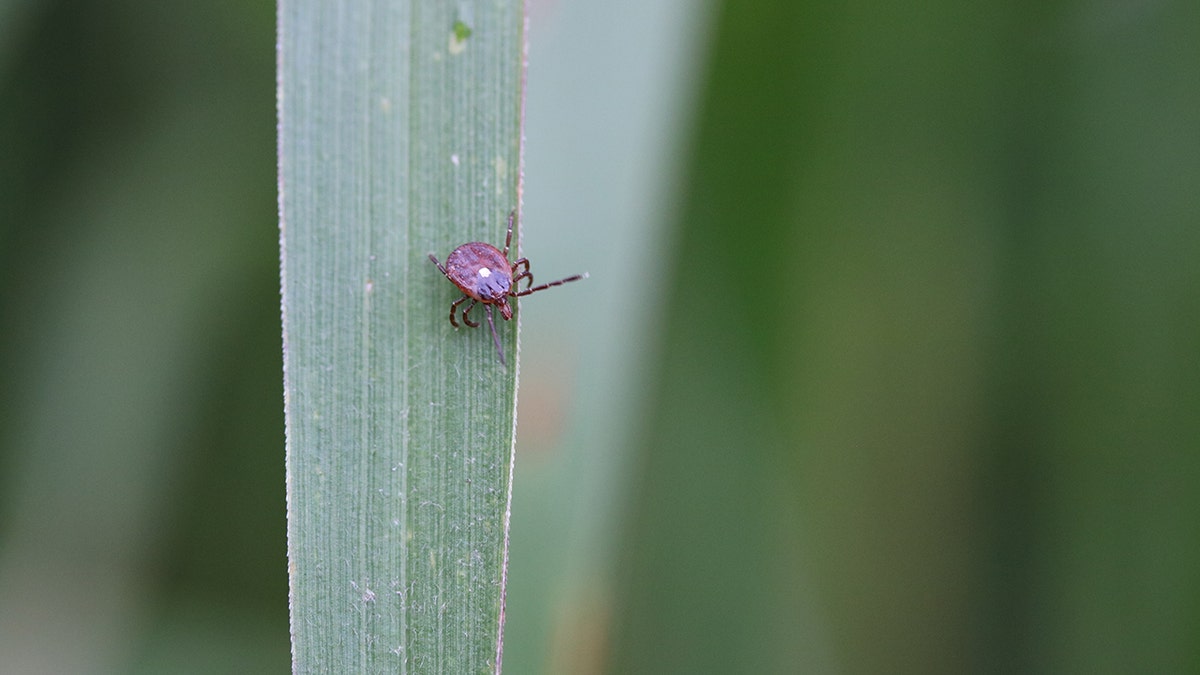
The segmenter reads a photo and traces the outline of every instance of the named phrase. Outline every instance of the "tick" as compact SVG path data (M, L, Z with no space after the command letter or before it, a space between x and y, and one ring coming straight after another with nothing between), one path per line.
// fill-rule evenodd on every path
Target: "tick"
M455 328L459 326L456 315L461 304L471 301L461 313L463 322L469 327L479 327L478 323L471 320L467 314L479 303L483 303L486 316L500 360L505 365L505 357L495 327L492 314L492 305L498 308L503 319L508 320L512 318L512 308L507 298L522 297L545 289L586 278L586 273L535 286L528 259L520 258L510 263L508 259L515 221L515 210L509 213L506 239L503 251L487 243L472 242L461 245L452 251L443 266L432 253L428 257L446 277L462 292L463 296L450 305L449 321ZM527 281L524 290L519 289L521 280Z

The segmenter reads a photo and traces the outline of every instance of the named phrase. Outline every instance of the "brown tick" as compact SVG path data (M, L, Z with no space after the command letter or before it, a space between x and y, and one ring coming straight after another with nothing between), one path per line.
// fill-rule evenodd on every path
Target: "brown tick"
M460 304L471 301L461 313L463 322L469 327L479 327L478 323L469 319L468 314L478 303L483 303L487 319L501 362L505 363L504 354L494 325L491 307L496 305L505 321L511 319L513 310L507 299L522 297L541 290L586 278L586 273L535 286L528 259L520 258L510 264L508 259L515 219L515 210L510 212L505 247L502 251L486 243L472 242L461 245L450 253L444 267L432 253L428 257L446 277L464 294L451 304L449 318L451 324L457 328L456 315ZM524 290L519 290L519 283L522 279L527 282Z

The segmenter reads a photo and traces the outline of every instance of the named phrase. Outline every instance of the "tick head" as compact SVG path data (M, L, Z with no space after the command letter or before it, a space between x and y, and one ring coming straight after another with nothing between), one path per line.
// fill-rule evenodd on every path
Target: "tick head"
M502 297L495 303L499 309L502 316L505 320L510 320L512 316L512 309L505 297Z

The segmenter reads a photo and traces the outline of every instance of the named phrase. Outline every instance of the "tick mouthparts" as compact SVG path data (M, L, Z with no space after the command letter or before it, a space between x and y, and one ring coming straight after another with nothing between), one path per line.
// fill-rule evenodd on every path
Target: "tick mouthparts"
M515 208L509 214L507 231L503 250L482 242L468 242L452 250L443 265L434 254L429 252L428 257L441 273L462 293L462 297L450 304L449 322L455 327L460 326L455 315L460 312L463 322L470 327L480 326L468 318L468 313L479 303L483 304L493 341L502 364L506 364L504 352L494 324L492 305L497 306L504 320L511 320L514 310L506 298L516 299L543 290L590 277L587 272L535 286L528 259L519 257L515 262L509 260L516 216ZM460 311L460 306L469 300L470 304ZM519 290L522 280L526 285L525 290Z

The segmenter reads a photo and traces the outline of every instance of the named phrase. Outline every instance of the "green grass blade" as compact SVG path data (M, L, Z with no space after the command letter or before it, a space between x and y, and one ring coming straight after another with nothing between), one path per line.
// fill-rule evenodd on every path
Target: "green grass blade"
M384 1L346 4L311 0L284 0L279 9L280 192L287 434L287 474L293 668L298 672L480 672L498 670L517 367L516 323L497 320L509 366L500 364L487 329L453 329L447 320L449 304L460 296L427 259L467 241L503 242L505 217L519 199L523 18L520 1L446 3Z

